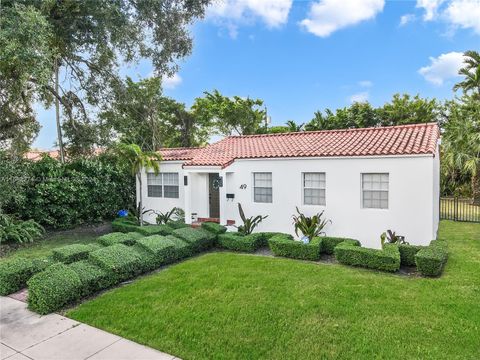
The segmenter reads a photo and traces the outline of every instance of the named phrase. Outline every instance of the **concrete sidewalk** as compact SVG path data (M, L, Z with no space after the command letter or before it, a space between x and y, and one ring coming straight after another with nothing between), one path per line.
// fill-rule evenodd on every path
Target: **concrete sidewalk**
M41 316L28 310L25 303L8 297L0 297L0 359L17 360L77 360L89 359L94 360L173 360L175 357L141 345L112 334L72 320L57 314L52 314Z

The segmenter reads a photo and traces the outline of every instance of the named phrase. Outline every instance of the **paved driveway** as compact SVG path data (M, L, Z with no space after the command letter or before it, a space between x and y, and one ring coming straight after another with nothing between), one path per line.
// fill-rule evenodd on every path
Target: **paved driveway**
M28 310L25 303L8 297L0 297L0 359L17 360L26 360L30 359L37 360L82 360L86 359L93 360L172 360L177 358L87 325L72 320L57 314L52 314L41 316Z

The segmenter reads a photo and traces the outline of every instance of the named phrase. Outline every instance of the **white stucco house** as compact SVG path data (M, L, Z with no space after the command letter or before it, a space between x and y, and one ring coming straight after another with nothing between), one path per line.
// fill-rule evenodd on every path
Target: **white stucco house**
M360 240L363 246L380 248L380 233L389 229L394 230L412 244L426 245L436 237L439 220L439 154L440 132L436 123L387 127L243 136L231 136L202 148L178 148L161 150L164 159L160 166L160 174L156 176L149 169L143 173L143 199L145 208L164 212L176 207L184 209L187 223L213 218L223 224L241 224L236 203L241 203L246 215L269 215L257 229L261 231L276 231L294 234L292 219L296 207L309 216L324 210L324 217L331 220L325 229L328 236L350 237ZM154 223L155 215L149 215L145 220Z

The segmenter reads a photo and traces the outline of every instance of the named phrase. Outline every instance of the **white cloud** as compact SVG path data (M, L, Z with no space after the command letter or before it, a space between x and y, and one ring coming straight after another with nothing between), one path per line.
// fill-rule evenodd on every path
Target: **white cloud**
M368 101L369 95L369 93L365 91L366 92L362 92L354 94L350 96L350 101L351 103L360 102L364 102Z
M320 0L312 4L307 18L306 18L299 23L308 31L320 37L327 37L339 29L354 25L360 22L374 18L379 13L382 11L385 4L385 0Z
M362 87L367 88L373 86L373 82L368 80L362 80L364 81L359 81L358 84L361 88Z
M402 16L401 16L399 25L402 26L403 26L415 20L415 15L413 14L406 14Z
M447 19L452 25L456 27L467 28L472 28L478 34L480 34L480 0L452 0L448 5L445 11L445 15Z
M445 0L417 0L416 8L423 8L425 11L423 18L424 21L430 21L436 18L438 14L438 10L440 6Z
M420 68L418 72L429 82L435 85L439 86L443 84L445 80L453 78L458 76L458 71L463 65L463 59L464 61L463 53L459 52L449 52L451 53L442 54L436 58L434 57L430 57L431 64L427 66Z
M162 79L162 84L164 88L168 89L172 89L176 88L180 83L181 85L182 80L181 76L176 73L174 75L169 77L167 76L163 76Z
M233 39L238 35L238 27L241 25L254 23L258 18L266 24L268 28L275 28L279 27L287 22L289 13L292 5L293 0L217 0L207 9L207 17L218 25L226 28Z

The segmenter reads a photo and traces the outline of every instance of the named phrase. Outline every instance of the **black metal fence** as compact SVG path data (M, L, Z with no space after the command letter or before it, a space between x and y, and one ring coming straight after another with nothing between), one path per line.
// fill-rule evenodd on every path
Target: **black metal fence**
M440 200L440 219L452 220L456 221L475 222L480 222L480 206L472 204L472 199L459 198L455 197L442 197Z

